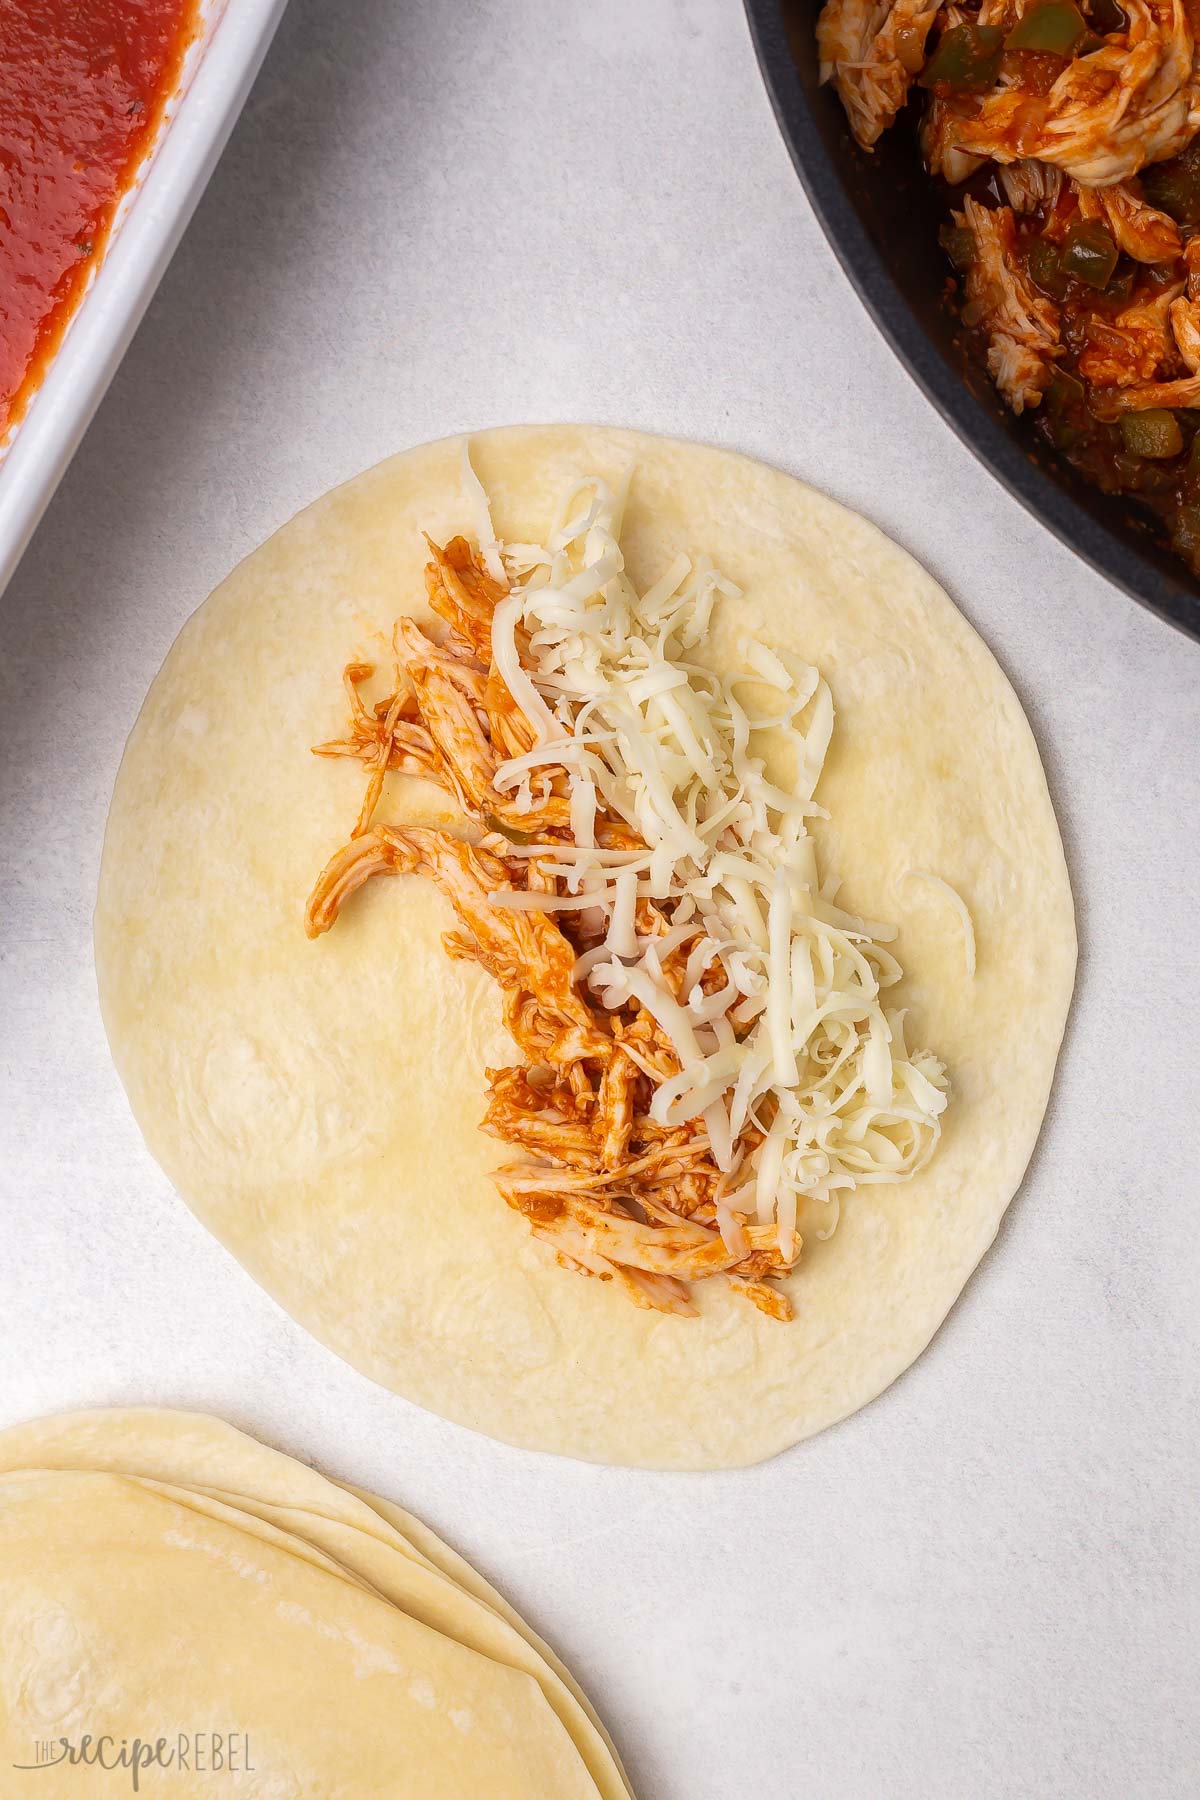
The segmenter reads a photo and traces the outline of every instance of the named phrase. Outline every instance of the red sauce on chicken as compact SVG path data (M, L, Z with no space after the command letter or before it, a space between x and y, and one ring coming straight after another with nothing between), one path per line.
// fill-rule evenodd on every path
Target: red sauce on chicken
M177 86L184 56L200 22L198 0L0 0L0 435L19 418L55 350L108 234L116 208L152 145L167 102Z
M983 364L1006 405L1030 420L1031 432L1104 493L1135 498L1148 526L1200 576L1200 109L1200 0L971 0L824 1L817 24L824 78L835 82L856 140L868 151L897 119L916 127L925 166L951 213L938 235L955 269L946 291L966 328L965 349Z

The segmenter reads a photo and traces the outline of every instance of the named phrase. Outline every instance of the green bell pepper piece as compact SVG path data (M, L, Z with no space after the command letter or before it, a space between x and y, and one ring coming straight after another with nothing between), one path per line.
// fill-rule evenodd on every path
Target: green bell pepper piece
M1003 33L999 27L965 24L945 30L920 79L920 86L931 89L942 86L961 92L984 92L992 88L998 79L1004 47Z
M1005 49L1030 51L1070 58L1089 28L1073 0L1041 0L1040 4L1030 7L1005 38Z
M1080 221L1071 227L1064 244L1061 262L1063 270L1072 277L1096 289L1104 289L1111 280L1117 264L1119 252L1110 232L1097 221Z
M1124 447L1130 454L1152 460L1164 460L1178 455L1184 446L1178 422L1171 411L1163 409L1153 409L1145 411L1124 414L1119 422Z

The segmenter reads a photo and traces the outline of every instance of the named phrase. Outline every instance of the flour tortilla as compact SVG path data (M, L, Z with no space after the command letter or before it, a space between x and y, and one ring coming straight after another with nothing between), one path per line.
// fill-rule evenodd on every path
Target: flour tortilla
M429 1796L484 1792L528 1800L544 1794L627 1800L630 1792L611 1744L587 1702L554 1656L468 1566L392 1504L348 1490L216 1420L197 1414L136 1410L51 1417L0 1434L0 1645L0 1763L31 1761L36 1742L105 1731L117 1740L213 1729L247 1736L257 1778L237 1790L278 1800L310 1794ZM36 1770L37 1793L72 1795L83 1777L66 1764L61 1771ZM194 1789L174 1770L181 1793L207 1793L212 1775L198 1776Z
M638 1310L616 1286L564 1272L493 1191L487 1171L510 1153L480 1132L486 1067L515 1060L491 982L440 948L452 911L426 879L393 877L368 884L318 943L304 939L302 908L318 870L348 835L364 789L361 765L312 758L309 746L345 729L340 670L352 657L387 664L392 619L403 610L423 615L424 530L439 541L476 528L461 482L460 438L401 454L316 502L237 568L185 627L151 689L121 765L105 845L95 931L100 996L114 1056L149 1147L196 1212L291 1313L356 1367L423 1406L512 1443L606 1463L696 1469L752 1464L844 1417L881 1392L926 1346L992 1239L1038 1137L1072 990L1076 934L1062 848L1036 746L1016 697L988 650L930 576L868 523L782 473L726 452L607 428L527 427L480 433L470 444L502 538L539 539L575 479L636 466L623 540L635 579L655 578L678 552L708 552L745 595L718 615L708 653L730 660L743 630L818 665L832 687L837 723L819 794L831 817L814 825L823 867L843 878L843 905L898 924L910 1042L944 1058L954 1087L942 1142L931 1164L908 1184L863 1189L844 1202L836 1234L820 1242L821 1217L801 1219L805 1252L788 1285L798 1316L787 1326L764 1317L717 1279L695 1285L698 1320ZM461 817L438 787L391 775L378 817L461 828ZM978 973L968 980L960 925L944 894L910 870L936 874L966 899L978 939Z

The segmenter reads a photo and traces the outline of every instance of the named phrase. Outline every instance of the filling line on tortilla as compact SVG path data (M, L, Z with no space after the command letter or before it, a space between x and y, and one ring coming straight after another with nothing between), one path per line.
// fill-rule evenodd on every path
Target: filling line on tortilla
M639 595L619 542L631 471L615 488L591 475L570 490L543 545L499 542L485 494L464 449L464 488L475 513L477 548L462 536L429 547L427 598L444 629L396 620L392 691L371 703L362 694L374 667L350 662L342 674L350 708L346 736L314 747L317 755L358 758L368 768L367 792L350 837L320 873L304 917L309 936L321 935L356 889L377 873L427 874L451 903L459 923L443 940L449 955L478 963L501 987L505 1023L524 1060L490 1071L483 1128L518 1153L493 1176L500 1193L569 1269L620 1284L638 1306L693 1316L692 1284L718 1275L773 1319L791 1319L792 1301L777 1283L801 1257L800 1206L820 1202L832 1233L843 1195L865 1184L904 1182L935 1152L950 1088L941 1061L906 1044L903 1012L883 1002L903 972L887 946L896 930L838 907L838 882L821 878L808 821L828 815L814 798L835 723L831 691L815 667L744 638L735 671L719 674L699 657L717 608L740 593L705 557L680 554ZM424 776L450 791L462 811L465 834L375 822L387 772ZM766 752L791 767L786 786L768 779Z

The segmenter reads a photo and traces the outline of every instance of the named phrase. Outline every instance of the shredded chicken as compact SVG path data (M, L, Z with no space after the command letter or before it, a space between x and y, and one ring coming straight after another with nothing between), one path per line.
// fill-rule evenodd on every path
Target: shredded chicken
M1173 371L1176 360L1176 343L1171 328L1170 307L1182 290L1181 283L1126 308L1110 322L1097 315L1088 319L1088 343L1078 360L1080 375L1097 387L1129 387L1154 380Z
M1174 261L1182 254L1183 246L1179 227L1168 215L1154 208L1126 183L1103 188L1088 188L1075 184L1081 218L1088 220L1099 220L1107 226L1118 248L1138 262L1149 264ZM1008 171L1001 171L1001 180Z
M1183 257L1186 279L1186 297L1191 301L1200 300L1200 238L1191 238L1184 246Z
M988 336L988 369L998 389L1017 414L1041 400L1058 352L1059 320L1054 304L1034 288L1017 253L1013 214L1009 207L990 209L968 196L955 220L972 231L976 252L966 277L967 304L962 315L967 324L981 326Z
M775 1225L744 1227L752 1248L750 1257L740 1259L728 1250L719 1234L686 1220L648 1227L626 1210L623 1200L636 1204L636 1191L627 1197L608 1188L599 1195L554 1179L554 1171L523 1173L507 1170L498 1175L497 1184L508 1203L537 1222L543 1233L551 1236L560 1218L582 1228L585 1247L609 1261L628 1267L689 1282L724 1273L758 1258L766 1272L782 1272Z
M957 143L958 117L943 100L933 96L924 113L919 132L922 151L928 171L953 186L958 186L967 180L983 166L985 159L962 150Z
M431 609L447 622L460 642L469 646L473 655L486 665L491 658L491 622L494 608L507 592L476 559L467 540L460 536L449 541L443 549L426 536L432 559L426 569L426 588Z
M376 673L372 664L351 664L344 670L343 681L350 703L349 736L314 746L314 753L325 757L353 757L367 762L372 774L354 832L356 836L365 831L380 797L386 773L391 770L424 777L444 785L444 773L431 738L423 726L414 722L416 707L410 695L393 694L369 710L358 689Z
M509 885L505 863L489 852L434 828L399 829L383 825L358 838L332 858L317 881L306 910L306 930L312 938L330 929L347 898L375 874L388 873L428 874L453 906L469 938L454 940L457 955L468 942L471 954L503 989L506 1024L520 1046L534 1058L556 1065L611 1054L610 1042L594 1028L592 1014L574 986L575 953L549 915L538 911L519 912L493 906L488 894Z
M1006 164L1029 156L1053 164L1086 185L1104 186L1125 181L1146 165L1176 154L1190 142L1200 124L1200 91L1194 66L1195 42L1187 0L1123 0L1128 31L1111 35L1094 52L1068 60L1045 96L1010 81L983 99L975 116L961 120L956 137L961 149Z
M1146 382L1119 388L1095 388L1089 394L1089 404L1096 417L1105 420L1115 419L1123 413L1160 409L1186 409L1200 407L1200 374L1191 374L1185 377L1165 382Z
M834 80L859 144L869 150L901 110L913 80L925 60L925 42L939 10L939 0L826 0L816 25L823 80Z
M1171 328L1180 359L1192 375L1200 374L1200 305L1193 299L1180 296L1172 300L1168 309Z
M1015 162L998 167L997 174L1000 186L1009 205L1015 213L1030 214L1041 208L1052 208L1057 201L1063 181L1061 171L1048 164L1024 157Z
M635 999L609 1009L595 1001L577 979L578 958L591 944L586 909L557 913L496 903L497 893L532 891L559 898L559 879L534 856L514 857L512 839L536 832L540 841L571 846L570 807L562 771L549 765L527 811L494 787L499 762L529 749L536 735L492 663L491 622L504 591L464 538L431 549L426 575L429 604L449 630L440 644L412 618L400 617L393 633L397 663L392 693L370 707L360 693L374 669L354 662L343 673L351 713L346 736L315 747L322 756L356 757L368 767L367 793L350 837L322 869L307 903L304 928L313 939L330 930L353 895L378 874L430 877L453 908L458 924L443 938L448 955L477 963L500 987L505 1025L525 1061L489 1072L484 1129L519 1155L494 1176L501 1195L566 1269L615 1283L636 1305L687 1318L696 1312L689 1284L719 1276L768 1317L791 1319L791 1301L772 1281L792 1267L803 1246L797 1233L785 1259L777 1224L759 1225L729 1203L702 1117L668 1127L649 1116L655 1087L680 1073L679 1057L656 1018ZM478 842L428 827L401 827L374 821L388 770L434 779L456 796ZM671 922L657 902L638 900L635 926L642 937L667 939ZM678 941L661 956L664 981L677 994L683 987L690 946ZM620 819L596 815L595 841L618 848L642 847ZM762 1122L751 1119L740 1133L734 1167L763 1143Z

